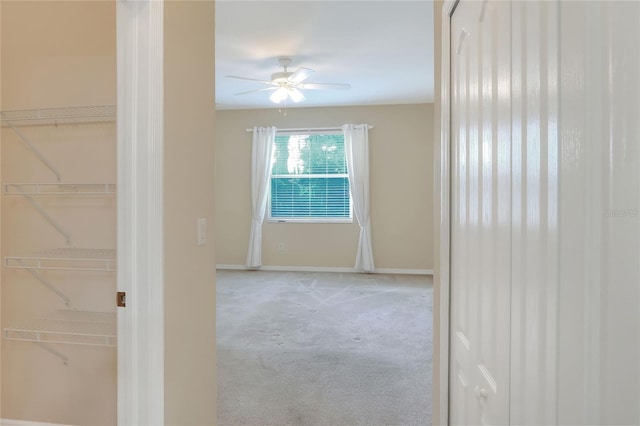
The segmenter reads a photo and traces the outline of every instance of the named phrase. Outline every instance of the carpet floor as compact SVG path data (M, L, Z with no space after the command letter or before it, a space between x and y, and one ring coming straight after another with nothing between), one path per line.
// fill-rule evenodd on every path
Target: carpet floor
M274 426L303 425L324 426L431 425L432 331L432 291L431 276L244 271L217 271L218 424L222 426Z

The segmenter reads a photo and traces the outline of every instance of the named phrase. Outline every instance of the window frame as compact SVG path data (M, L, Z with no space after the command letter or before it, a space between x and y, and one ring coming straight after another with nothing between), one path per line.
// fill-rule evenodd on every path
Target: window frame
M269 179L268 189L266 221L270 223L296 223L319 224L323 223L328 224L353 224L353 202L350 184L349 185L349 217L274 217L272 215L272 196L271 192L272 184L272 179L281 177L312 178L346 177L349 182L348 170L346 174L324 174L292 175L271 175ZM276 137L280 136L305 135L338 135L345 136L341 130L327 130L299 129L297 130L277 130Z

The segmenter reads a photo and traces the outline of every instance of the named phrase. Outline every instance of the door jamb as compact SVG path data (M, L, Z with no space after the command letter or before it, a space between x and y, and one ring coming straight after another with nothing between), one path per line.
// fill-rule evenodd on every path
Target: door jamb
M116 4L117 24L117 157L118 167L117 189L118 231L117 254L117 291L126 293L126 307L117 309L118 351L118 425L164 425L164 309L163 242L164 238L163 219L163 41L164 2L157 0L118 0Z
M450 130L451 126L451 91L450 68L451 36L450 32L451 24L451 17L457 5L459 0L444 0L442 8L441 23L441 88L440 99L441 107L439 151L440 187L440 204L439 215L440 239L439 243L440 261L438 266L439 272L439 317L440 325L439 329L438 362L436 366L439 374L439 388L435 390L439 395L439 404L436 408L439 412L439 424L444 425L449 424L449 381L450 331L450 250L451 226L450 222L451 182L451 160L450 156L451 150Z

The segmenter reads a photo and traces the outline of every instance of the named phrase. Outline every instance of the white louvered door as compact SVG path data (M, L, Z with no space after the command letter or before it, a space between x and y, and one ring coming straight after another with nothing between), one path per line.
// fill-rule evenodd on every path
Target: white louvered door
M509 422L509 398L511 207L510 143L511 139L510 73L511 59L511 6L509 2L460 2L451 19L452 154L451 231L451 351L450 378L451 403L450 424L505 424Z
M640 176L640 6L639 2L485 1L461 0L450 17L450 242L450 309L449 418L451 424L640 424L640 310Z

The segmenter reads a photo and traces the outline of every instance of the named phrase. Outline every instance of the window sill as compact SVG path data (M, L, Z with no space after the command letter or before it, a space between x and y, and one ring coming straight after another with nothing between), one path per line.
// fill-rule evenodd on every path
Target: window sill
M276 223L274 224L283 223L289 223L312 224L353 224L353 219L334 219L326 218L308 219L304 219L289 218L285 219L267 219L267 223Z

